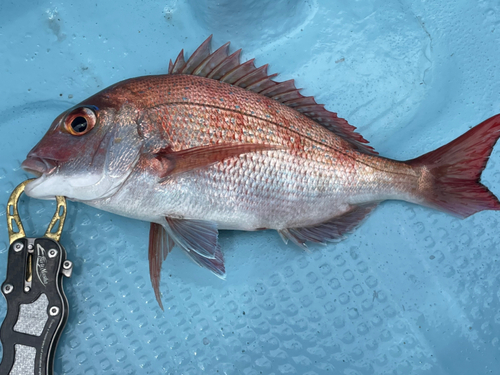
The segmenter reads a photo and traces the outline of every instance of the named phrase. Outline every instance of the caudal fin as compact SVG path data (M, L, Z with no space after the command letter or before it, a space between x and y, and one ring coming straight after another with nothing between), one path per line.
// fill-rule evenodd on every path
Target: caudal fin
M500 210L500 203L497 197L485 186L480 183L481 174L485 167L494 146L500 136L500 115L496 115L480 124L453 141L433 151L412 160L406 162L422 171L422 175L420 188L426 200L423 204L430 206L459 217L464 218L483 210Z

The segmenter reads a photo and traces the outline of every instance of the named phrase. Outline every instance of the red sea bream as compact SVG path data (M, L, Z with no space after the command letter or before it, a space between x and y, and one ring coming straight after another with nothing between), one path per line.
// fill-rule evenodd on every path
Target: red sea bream
M209 37L185 62L183 50L169 68L169 74L134 78L114 84L59 115L43 138L31 151L21 166L40 177L26 187L26 194L36 198L48 198L59 195L117 214L151 222L149 250L150 274L157 299L161 306L159 287L161 264L174 245L184 250L195 262L222 277L225 273L222 253L218 244L218 230L225 229L252 231L262 229L276 229L284 240L305 247L307 242L323 243L341 239L355 228L383 200L402 200L434 208L463 218L483 210L500 210L499 201L479 180L494 145L500 135L500 115L492 117L445 146L410 161L396 161L379 156L347 122L315 102L314 98L302 96L292 81L277 83L267 73L267 65L256 68L252 59L240 65L238 51L229 55L229 42L211 54Z

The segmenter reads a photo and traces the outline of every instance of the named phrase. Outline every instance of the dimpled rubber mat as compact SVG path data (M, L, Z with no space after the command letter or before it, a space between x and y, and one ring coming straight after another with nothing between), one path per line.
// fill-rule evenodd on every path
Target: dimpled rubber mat
M499 212L482 212L465 220L402 202L387 202L381 205L359 229L342 243L311 247L308 252L283 244L276 232L221 232L220 239L226 261L227 278L224 282L194 264L176 247L163 266L161 286L165 311L158 308L149 279L147 253L149 224L120 217L71 202L62 242L75 266L72 278L64 281L70 307L69 319L55 358L55 374L351 374L500 374L500 286ZM496 0L460 1L361 0L348 2L337 0L279 0L245 1L174 0L134 2L88 1L71 2L18 0L0 3L0 223L0 280L4 280L8 245L4 211L8 196L16 185L29 176L18 166L59 113L109 85L129 77L167 72L168 63L183 47L188 55L213 32L215 48L230 40L232 51L243 47L243 60L255 57L257 65L270 64L271 73L278 72L281 80L295 78L298 86L354 125L382 155L405 161L447 143L500 110L500 5ZM55 204L22 197L21 214L29 236L43 234ZM496 146L482 180L495 194L500 195L500 146ZM3 298L0 302L0 319L6 314Z

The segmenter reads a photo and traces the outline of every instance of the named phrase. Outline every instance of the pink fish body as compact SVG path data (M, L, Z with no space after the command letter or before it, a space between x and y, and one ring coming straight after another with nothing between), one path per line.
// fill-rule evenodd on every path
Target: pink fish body
M303 97L291 81L276 83L267 74L267 65L255 69L252 60L240 65L238 52L228 55L228 43L211 54L209 37L186 62L182 51L166 75L139 77L120 82L91 97L57 117L44 137L29 154L22 167L41 177L28 185L26 191L31 197L46 198L61 195L116 214L151 222L149 253L151 278L157 299L161 306L159 287L161 264L176 243L196 262L222 277L225 273L222 253L217 242L218 229L248 230L276 229L286 242L290 240L304 248L307 241L320 243L339 240L354 229L380 202L390 199L402 200L436 208L460 217L466 217L482 210L500 210L499 201L478 179L500 134L500 116L492 117L445 146L411 161L402 162L380 157L346 121L326 110L311 97Z

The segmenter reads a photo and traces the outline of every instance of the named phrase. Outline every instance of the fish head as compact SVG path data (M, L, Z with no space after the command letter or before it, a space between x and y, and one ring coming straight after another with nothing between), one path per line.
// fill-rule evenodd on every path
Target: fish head
M108 197L116 192L132 171L138 160L142 141L137 130L137 108L132 105L127 91L121 85L114 85L62 113L55 119L47 132L35 147L31 150L22 164L22 168L38 177L27 185L25 191L28 196L41 199L51 199L55 196L64 196L70 199L80 201L90 201Z

